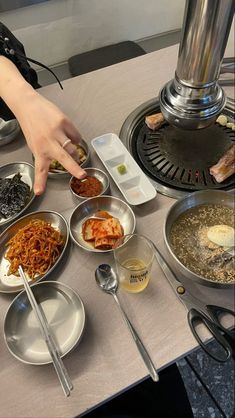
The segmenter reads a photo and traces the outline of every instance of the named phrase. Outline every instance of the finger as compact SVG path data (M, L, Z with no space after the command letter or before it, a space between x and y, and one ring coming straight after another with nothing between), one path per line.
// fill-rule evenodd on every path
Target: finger
M64 147L64 149L69 155L73 157L73 159L79 163L79 156L78 151L76 145L75 145L71 143L70 143Z
M55 156L58 161L62 164L64 168L74 176L80 179L84 178L87 174L85 170L83 170L73 158L62 148L58 146L59 147L55 150L57 151L56 154L54 153Z
M46 185L48 172L50 163L49 160L44 159L40 157L35 157L35 173L34 188L34 192L36 195L40 195L44 192Z
M70 141L64 148L64 146L61 147L70 155L71 155L74 160L79 164L80 162L80 158L78 150L77 145L74 145L71 141L72 140L67 140ZM65 145L66 141L67 142L66 138L63 139ZM60 140L60 144L62 141L63 140Z
M81 134L79 132L75 126L69 121L66 121L64 128L65 128L65 132L68 137L73 143L78 144L81 142L82 138Z

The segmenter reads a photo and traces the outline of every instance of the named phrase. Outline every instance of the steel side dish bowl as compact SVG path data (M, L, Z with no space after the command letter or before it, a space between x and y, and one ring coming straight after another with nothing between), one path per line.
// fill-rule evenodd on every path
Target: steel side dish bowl
M72 175L66 170L57 170L49 169L48 176L50 178L68 178ZM90 162L90 152L89 147L86 141L82 140L81 140L79 144L83 149L85 152L87 156L85 161L78 165L83 168L88 167L88 166Z
M207 190L192 193L177 201L170 209L165 220L164 231L164 239L170 258L175 269L187 279L192 280L206 286L220 288L227 288L235 286L235 282L227 282L219 281L205 277L194 272L183 264L176 255L171 242L171 231L173 226L179 217L180 216L185 214L189 210L200 206L201 205L217 205L226 207L234 210L234 198L233 194L225 191Z
M28 199L24 207L18 212L11 216L7 218L0 218L0 227L9 223L13 221L22 215L31 204L35 198L35 195L33 190L34 178L34 167L30 164L26 162L13 162L15 163L10 163L0 167L0 179L11 178L18 173L21 175L21 180L29 186L30 190L30 194Z
M134 213L128 204L118 198L111 196L105 196L94 197L84 201L75 208L70 218L69 225L70 231L70 235L74 243L83 249L92 252L101 253L113 251L113 249L104 250L100 249L95 249L93 244L84 240L82 232L82 226L85 221L96 214L98 210L106 211L115 218L118 218L121 224L123 229L124 235L131 234L135 231L136 221Z
M106 173L103 171L97 168L86 168L87 176L90 176L95 178L101 182L102 186L102 188L101 193L93 197L97 197L99 196L108 194L110 185L109 183L109 179ZM75 178L73 175L70 180L69 184L70 190L72 194L76 201L79 200L83 201L87 199L91 197L87 196L82 196L74 191L72 184Z
M85 324L85 310L81 298L74 290L60 282L48 281L35 284L31 287L37 301L43 310L52 333L56 340L61 357L67 355L79 342L82 336ZM22 291L12 302L6 313L4 323L4 336L7 347L13 356L24 363L34 365L44 365L52 362L47 346L42 336L41 331L25 291Z
M39 211L28 214L16 221L5 230L3 232L0 236L0 293L16 293L22 291L24 287L22 280L20 277L13 275L15 274L8 275L8 271L10 263L5 257L7 250L6 244L18 231L20 229L27 225L31 221L37 219L45 221L50 223L53 228L60 231L64 238L64 245L61 252L59 256L55 262L49 269L46 273L36 276L33 280L35 283L40 280L45 279L54 269L60 261L63 256L68 243L69 237L69 230L67 222L63 216L56 212L52 211Z
M17 120L15 119L11 119L13 120L6 121L1 118L0 119L0 147L8 144L14 140L15 139L16 139L21 129L19 124Z

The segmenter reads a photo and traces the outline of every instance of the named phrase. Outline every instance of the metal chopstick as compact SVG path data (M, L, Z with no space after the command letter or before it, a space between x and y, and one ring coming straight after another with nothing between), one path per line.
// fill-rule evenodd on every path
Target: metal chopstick
M73 388L73 385L71 381L67 371L62 361L60 356L54 339L50 332L49 326L43 310L40 305L38 305L21 265L18 270L21 278L23 281L24 285L29 301L38 321L43 336L48 348L55 369L59 379L64 392L65 396L69 396L70 392Z

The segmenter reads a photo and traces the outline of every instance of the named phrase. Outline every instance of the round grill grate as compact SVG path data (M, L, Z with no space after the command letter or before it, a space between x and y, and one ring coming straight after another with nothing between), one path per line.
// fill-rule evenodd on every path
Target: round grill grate
M216 164L221 157L235 141L235 133L229 128L216 124L204 129L193 131L182 130L165 123L158 131L151 131L145 123L145 116L159 112L160 109L155 100L155 105L141 110L139 114L135 110L135 120L129 123L128 132L125 132L125 122L120 134L121 139L126 137L126 144L129 150L137 162L145 173L156 182L168 187L188 192L206 189L219 189L228 190L234 187L235 175L231 176L222 183L217 183L213 176L210 175L209 169L212 165ZM227 111L222 112L231 118L231 113Z

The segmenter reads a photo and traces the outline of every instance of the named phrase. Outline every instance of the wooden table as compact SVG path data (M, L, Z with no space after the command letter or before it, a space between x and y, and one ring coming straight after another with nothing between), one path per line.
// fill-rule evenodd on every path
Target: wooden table
M12 296L0 294L0 312L0 379L1 383L0 400L0 417L29 417L42 418L71 417L79 415L134 385L147 377L147 371L112 298L99 290L95 282L94 275L95 268L102 262L112 262L112 255L91 254L70 243L70 247L58 270L51 274L50 278L66 283L77 291L84 302L87 320L83 339L77 348L64 359L65 363L74 384L74 389L69 399L64 397L52 365L38 367L26 365L16 360L8 351L3 339L3 326L5 313L12 300ZM161 86L173 76L177 60L177 45L63 82L64 90L60 90L56 84L41 89L41 93L61 107L74 122L88 142L95 137L108 132L119 134L120 129L127 116L139 105L157 95ZM163 274L159 266L155 263L150 284L144 292L137 295L120 292L120 297L127 313L144 342L156 366L160 370L195 349L197 344L188 327L185 308L178 300ZM163 225L167 211L175 200L159 194L154 200L141 206L133 208L137 219L137 232L149 236L166 256L163 240ZM42 197L36 199L28 212L47 209L58 211L68 219L75 206L68 188L68 180L59 180L49 179L46 191ZM21 134L18 139L0 150L0 165L15 161L25 161L32 162L32 157ZM229 290L219 290L191 284L190 289L202 299L233 308L233 292ZM92 166L102 167L98 158L91 149ZM121 197L115 185L111 181L111 191L113 195ZM226 91L231 95L232 87Z

